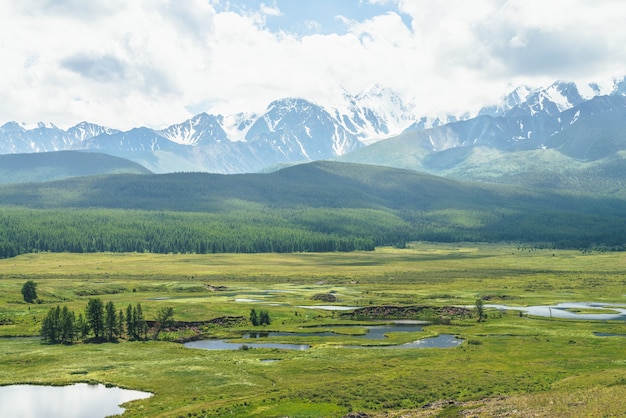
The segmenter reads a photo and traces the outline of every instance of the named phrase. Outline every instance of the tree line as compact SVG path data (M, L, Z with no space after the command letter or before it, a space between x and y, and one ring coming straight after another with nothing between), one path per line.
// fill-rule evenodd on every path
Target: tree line
M428 212L406 209L399 211L359 208L257 208L220 213L149 211L122 209L34 209L0 207L0 259L35 252L67 252L80 253L107 252L194 253L198 254L225 253L373 251L377 246L401 246L411 241L458 242L543 242L558 248L591 248L599 246L620 250L625 248L626 225L623 213L616 208L614 212L606 208L598 213L580 213L573 210L556 211L547 209L492 211L483 211L474 209L436 210Z
M43 210L29 209L0 209L0 258L12 257L20 254L38 252L72 252L76 253L109 252L194 253L200 254L215 253L304 252L372 250L379 244L372 232L361 226L358 234L348 231L344 232L341 220L337 221L334 230L318 230L313 226L299 224L297 213L280 212L247 213L243 212L224 214L203 213L155 212L107 209Z

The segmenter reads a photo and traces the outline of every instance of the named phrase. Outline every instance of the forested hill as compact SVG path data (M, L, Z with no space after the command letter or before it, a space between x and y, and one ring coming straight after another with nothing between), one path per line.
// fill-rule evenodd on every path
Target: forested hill
M464 183L407 170L355 164L330 162L315 162L282 169L274 173L226 175L201 173L185 173L150 175L123 175L75 178L41 184L24 184L0 187L0 199L4 204L43 208L84 208L89 207L129 209L220 212L232 208L274 207L283 208L311 207L428 210L432 209L480 207L491 204L501 205L511 197L507 189L482 186L478 184ZM518 189L514 197L522 200L541 196Z
M0 155L0 184L35 182L41 182L81 176L88 176L125 173L150 174L149 170L134 162L125 159L104 154L74 151L61 151L55 152Z
M253 252L266 251L335 251L373 248L379 245L396 245L415 240L454 241L516 241L577 248L599 246L623 249L626 235L626 201L621 200L455 181L405 170L335 162L316 162L287 168L267 174L224 175L193 173L83 177L38 184L0 185L0 256L33 251Z

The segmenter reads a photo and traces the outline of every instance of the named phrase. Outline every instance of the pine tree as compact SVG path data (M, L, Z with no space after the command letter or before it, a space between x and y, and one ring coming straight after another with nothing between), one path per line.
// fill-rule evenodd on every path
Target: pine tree
M40 334L43 340L53 343L56 343L60 341L60 320L61 310L59 306L50 309L44 318L42 322L42 326Z
M65 305L61 311L59 319L60 331L60 341L63 343L71 343L74 341L76 333L75 317L74 312L69 310Z
M168 327L174 323L174 309L171 307L161 307L157 312L155 319L155 330L152 339L155 340L157 339L159 334L163 329Z
M89 333L89 325L82 313L79 313L78 317L76 321L76 326L78 333L79 334L81 338L85 338Z
M116 310L114 305L112 301L109 301L106 306L104 320L105 330L108 340L111 341L113 340L113 337L117 335L117 325L118 323Z
M103 335L104 329L104 306L102 301L98 298L90 298L87 305L85 314L86 320L88 324L96 339L99 339Z
M120 309L118 314L117 333L118 337L122 337L124 333L124 328L125 322L124 313L122 309Z
M258 326L259 324L259 322L257 314L254 308L250 310L250 320L253 326Z
M136 308L135 311L130 303L126 310L126 326L127 336L129 340L132 338L136 338L136 324L135 320L136 312Z
M146 339L147 335L148 328L147 324L143 315L141 304L138 303L132 310L133 322L132 320L133 326L133 338L138 339Z
M259 324L262 325L269 325L271 322L268 311L264 310L262 310L260 311L259 320Z

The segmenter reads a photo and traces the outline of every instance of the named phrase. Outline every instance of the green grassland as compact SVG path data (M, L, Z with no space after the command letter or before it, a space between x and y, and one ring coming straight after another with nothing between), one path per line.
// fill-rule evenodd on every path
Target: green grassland
M626 334L626 324L621 321L578 321L522 316L518 312L487 309L487 320L465 317L426 326L424 333L392 333L384 343L401 343L441 333L453 334L465 340L459 347L446 349L346 348L340 344L366 344L353 336L363 332L364 323L349 320L338 312L298 307L311 305L378 306L472 306L476 300L519 306L576 301L626 303L626 254L622 252L598 252L526 248L515 245L414 243L403 249L384 247L374 251L342 253L189 254L35 253L0 260L0 337L0 383L64 384L74 382L96 382L152 392L155 396L128 404L125 416L152 417L235 416L341 417L359 410L373 416L459 416L463 413L478 416L613 416L626 414L626 362L623 337L597 337L596 332ZM159 307L173 306L176 321L204 321L223 316L248 316L251 308L269 310L273 323L262 330L301 331L303 326L336 331L337 337L270 337L273 342L310 343L311 349L304 351L265 349L210 351L186 348L179 343L160 340L94 344L50 345L28 337L38 335L41 321L50 308L61 304L81 312L91 296L114 302L117 308L141 302L147 319L153 319ZM243 332L260 329L247 325L224 327L214 325L202 330L209 337L238 339ZM25 304L19 290L26 280L35 280L41 304ZM313 296L333 292L338 302L314 301ZM164 339L177 338L176 331L163 334Z

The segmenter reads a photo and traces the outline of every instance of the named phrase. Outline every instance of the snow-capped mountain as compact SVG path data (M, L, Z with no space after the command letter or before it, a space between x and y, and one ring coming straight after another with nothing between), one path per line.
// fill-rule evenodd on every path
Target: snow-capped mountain
M406 130L403 135L376 143L339 159L343 161L372 164L425 171L438 175L485 181L508 181L541 185L550 184L573 188L583 185L586 191L595 191L590 176L604 182L607 189L618 190L623 181L623 167L626 163L626 79L618 81L608 90L609 94L593 95L604 91L596 85L578 86L572 83L557 82L544 89L517 88L504 98L501 104L484 110L476 117L431 128ZM568 181L568 172L573 176Z
M77 149L84 148L84 142L99 135L113 135L119 132L119 131L90 123L82 122L72 127L66 131L61 129L50 123L38 123L36 126L32 127L14 122L9 122L0 127L0 154L27 153L46 152Z
M415 137L412 146L418 148L420 153L439 152L458 147L483 146L506 151L530 150L557 146L559 135L590 114L625 107L626 79L614 82L614 88L604 91L596 84L580 85L558 81L545 88L518 87L502 98L500 103L482 109L476 116L462 115L417 116L415 103L405 101L395 91L375 85L355 95L344 91L342 101L331 105L322 105L299 98L287 98L274 101L261 113L240 113L226 116L201 113L187 120L160 130L141 127L124 132L85 122L64 130L53 125L41 123L31 127L11 121L0 127L0 154L77 150L103 152L138 162L154 172L189 171L204 171L220 173L241 173L258 171L274 165L340 157L404 133Z
M404 102L400 96L392 90L375 85L353 96L344 90L343 97L343 102L335 106L332 113L334 118L348 132L354 135L365 145L400 133L416 120L414 109L414 104Z
M406 129L404 133L419 133L421 148L426 152L439 152L451 148L473 146L486 146L508 151L530 150L549 147L553 142L552 137L565 130L592 109L605 112L607 106L620 107L620 100L593 101L600 97L620 97L626 94L626 79L615 82L612 88L603 90L597 84L579 85L575 83L558 81L545 88L531 88L527 86L517 87L503 97L500 103L482 108L474 118L462 117L457 120L450 118L444 123L438 119L431 121L426 118L419 119ZM586 107L585 103L595 103Z
M163 130L157 132L157 134L177 144L196 146L215 141L219 142L228 140L228 137L222 126L222 118L204 113L202 113L180 124L173 125Z
M528 86L521 86L516 88L502 98L499 104L482 108L479 112L478 116L484 115L498 117L530 114L532 116L543 113L551 116L569 109L597 96L618 94L620 82L616 82L611 90L603 89L596 83L584 84L558 81L546 88L542 87L533 89Z
M104 134L113 135L120 132L118 130L107 128L102 126L86 122L84 121L72 127L66 131L67 136L70 138L73 145L78 144L91 138Z
M270 151L275 157L273 163L296 161L309 161L329 158L345 154L362 146L355 134L346 130L322 107L302 99L283 99L271 103L263 116L257 119L247 132L246 142L259 151Z
M344 101L336 106L323 106L300 98L288 98L274 101L260 114L240 113L226 116L201 113L181 123L159 130L142 127L123 132L84 122L65 131L53 125L40 124L34 127L26 127L11 121L0 128L0 153L25 153L67 150L80 150L104 152L139 162L156 172L193 170L226 173L257 171L272 165L330 158L346 154L367 144L398 134L413 122L412 105L406 105L398 95L389 89L374 86L354 96L344 92Z

